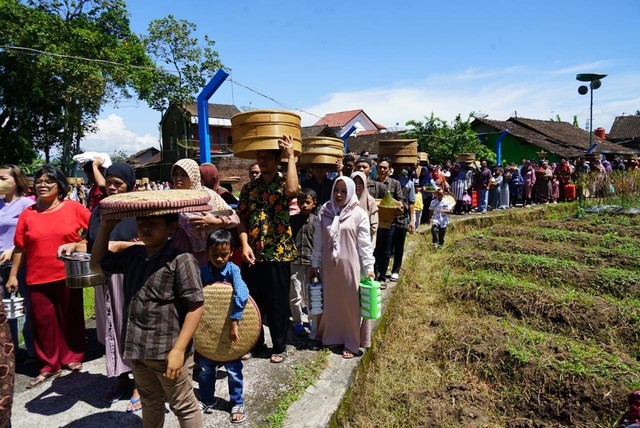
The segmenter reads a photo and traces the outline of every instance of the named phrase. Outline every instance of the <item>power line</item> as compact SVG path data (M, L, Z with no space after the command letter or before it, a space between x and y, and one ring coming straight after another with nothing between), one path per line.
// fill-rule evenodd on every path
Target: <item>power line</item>
M177 74L177 71L158 67L141 66L116 62L112 61L70 55L53 53L32 48L15 46L0 45L0 48L7 50L15 50L28 55L38 56L42 55L68 59L73 59L88 62L94 62L111 65L120 66L153 71L161 71L167 73Z
M178 74L177 70L172 70L159 67L153 67L133 65L111 61L72 55L60 54L44 51L32 48L18 46L0 45L1 49L18 51L18 53L35 56L43 55L60 58L78 60L88 62L93 62L116 66L129 67L139 69L155 71L160 71L173 74ZM232 94L232 101L235 105L233 87L233 83L269 100L286 109L301 112L317 118L322 119L322 117L308 111L286 105L272 97L265 94L246 85L240 83L235 81L232 76L229 80L232 84L231 88Z

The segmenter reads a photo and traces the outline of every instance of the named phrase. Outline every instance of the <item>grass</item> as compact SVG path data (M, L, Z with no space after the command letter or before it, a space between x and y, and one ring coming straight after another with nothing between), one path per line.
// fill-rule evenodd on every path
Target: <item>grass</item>
M529 217L524 220L512 214L500 219L485 218L472 224L456 225L447 235L448 245L441 251L431 251L428 237L417 235L415 252L405 264L405 271L412 274L402 276L373 340L372 348L356 373L354 381L332 421L333 426L367 427L372 426L494 426L612 426L626 406L626 393L640 384L640 272L633 263L611 263L619 259L637 260L640 249L634 230L640 223L636 217L586 215L580 220L572 219L573 212L548 210L543 218Z
M88 319L92 318L95 314L95 305L94 294L95 292L93 287L83 288L83 295L84 315L84 319Z
M266 419L267 426L274 428L283 426L289 406L299 398L309 386L313 385L326 365L330 351L328 349L324 349L309 363L295 365L291 367L295 373L286 393L280 394L274 413L270 414Z

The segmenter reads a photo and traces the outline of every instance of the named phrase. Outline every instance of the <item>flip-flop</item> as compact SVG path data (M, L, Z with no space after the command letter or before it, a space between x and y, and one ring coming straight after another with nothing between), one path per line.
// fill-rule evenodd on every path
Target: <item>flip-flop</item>
M142 409L141 403L138 407L138 403L140 403L141 398L133 399L135 398L131 397L127 406L126 411L131 413L136 412Z
M231 411L230 418L230 422L235 424L245 422L246 418L245 408L243 404L240 404L233 406ZM241 419L233 419L233 415L241 415Z
M61 370L59 370L55 372L48 372L44 371L39 373L39 375L34 378L30 380L27 386L27 389L30 389L42 384L43 383L50 379L57 377L61 374Z

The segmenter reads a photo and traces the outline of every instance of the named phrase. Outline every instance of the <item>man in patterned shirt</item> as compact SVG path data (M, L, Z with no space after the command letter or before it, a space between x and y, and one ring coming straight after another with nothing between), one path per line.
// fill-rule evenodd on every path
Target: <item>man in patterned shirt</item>
M262 150L256 152L256 159L261 171L260 179L247 183L242 189L237 212L241 220L238 228L243 258L242 276L247 284L250 292L262 314L267 316L273 345L271 363L280 363L286 360L286 341L289 319L289 300L290 262L295 259L297 253L292 235L289 216L289 204L298 194L298 177L294 158L293 139L290 135L277 140L280 150ZM252 352L254 355L267 353L263 330L258 341ZM286 157L288 161L286 179L278 174L278 167L282 157Z

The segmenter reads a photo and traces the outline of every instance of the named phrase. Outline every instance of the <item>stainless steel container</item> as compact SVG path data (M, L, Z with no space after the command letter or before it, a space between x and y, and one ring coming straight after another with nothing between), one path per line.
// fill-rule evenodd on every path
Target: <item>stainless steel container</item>
M11 293L11 298L3 299L3 303L8 320L9 319L16 319L24 317L25 313L24 302L24 298L15 296L15 293Z
M78 288L93 287L104 284L104 274L91 271L90 266L90 254L77 252L70 255L63 255L61 257L65 264L66 277L66 283L69 288Z

